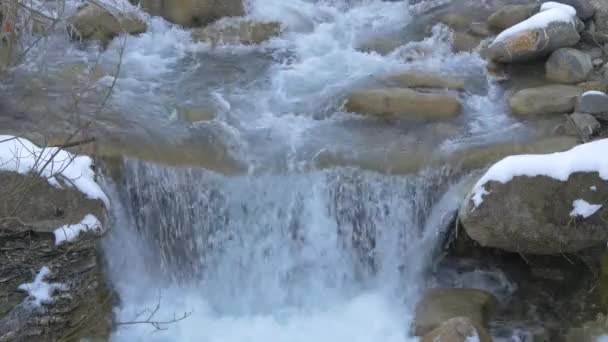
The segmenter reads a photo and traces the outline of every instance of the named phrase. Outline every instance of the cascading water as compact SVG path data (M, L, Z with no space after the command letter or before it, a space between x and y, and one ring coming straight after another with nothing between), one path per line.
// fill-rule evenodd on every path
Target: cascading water
M227 177L196 169L177 170L129 160L126 165L126 183L115 197L114 207L127 209L116 214L115 228L105 246L113 284L117 287L122 303L118 312L118 321L135 320L137 312L154 304L161 289L161 308L157 319L164 320L176 313L192 311L192 316L169 327L168 331L148 335L149 327L139 326L118 329L114 337L120 341L152 340L165 341L376 341L407 341L413 306L424 283L424 273L437 241L450 221L462 195L463 183L451 184L451 172L446 168L405 177L387 176L348 168L297 174Z
M448 28L438 25L422 40L409 42L410 24L423 8L446 1L425 1L412 8L406 1L356 0L249 0L248 18L279 21L285 29L280 36L258 46L212 46L193 42L189 31L139 12L149 24L146 34L116 38L100 56L96 48L47 49L49 45L70 44L59 34L35 49L15 75L37 74L35 68L43 61L51 78L45 89L46 93L60 93L55 78L65 63L99 63L109 70L122 63L112 96L95 123L105 129L99 139L140 135L161 144L195 141L187 152L204 161L207 151L220 150L245 165L244 172L230 177L200 168L176 168L128 159L120 182L107 181L106 187L112 198L113 230L104 245L109 277L121 298L115 309L117 322L137 321L160 301L160 309L153 318L163 322L188 311L192 315L157 332L147 324L119 325L111 338L115 341L297 342L301 341L398 342L414 340L409 334L414 305L425 284L425 275L433 252L459 204L466 183L446 168L423 167L429 155L512 137L519 124L506 114L501 88L486 76L483 60L475 53L453 53ZM346 93L380 84L387 75L406 70L442 71L467 78L467 90L460 94L464 114L455 120L450 138L438 139L422 124L388 124L339 110ZM217 115L212 121L193 124L181 122L176 113L181 107L212 108ZM385 54L368 51L369 43L386 36L398 36L397 44ZM404 176L385 174L411 161L419 172ZM29 84L17 82L6 93L27 93ZM114 80L106 74L94 86L105 87Z

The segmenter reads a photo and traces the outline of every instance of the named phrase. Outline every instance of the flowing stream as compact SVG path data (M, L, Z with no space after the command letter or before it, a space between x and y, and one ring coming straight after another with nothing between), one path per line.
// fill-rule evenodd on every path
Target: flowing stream
M188 31L147 15L148 31L138 36L115 39L101 55L96 47L69 43L60 34L41 45L16 75L31 75L43 63L51 78L42 88L59 104L64 90L57 80L66 64L99 62L107 70L121 62L121 70L107 109L96 120L108 143L126 135L129 147L140 137L157 147L170 144L182 147L152 152L168 160L177 155L194 155L195 161L213 159L210 155L220 154L237 163L239 172L216 172L222 167L176 166L131 158L124 163L120 179L106 179L105 186L112 199L113 231L103 245L110 279L121 297L115 308L117 322L137 321L160 303L154 319L165 322L188 312L188 317L159 331L146 324L117 326L113 341L296 342L300 341L399 342L415 340L410 334L414 305L427 285L427 272L470 180L449 165L424 165L430 156L525 135L526 128L508 115L501 87L485 74L485 63L476 52L453 53L449 29L439 24L421 37L415 20L433 1L411 5L404 1L358 0L250 0L247 15L253 19L280 21L285 28L284 34L258 46L212 46L193 42ZM464 115L450 123L449 134L439 134L432 124L389 123L342 112L339 106L349 92L380 84L384 77L407 69L445 72L466 78L468 87L461 97ZM213 111L215 119L193 124L180 119L184 107ZM6 87L5 94L27 94L14 100L19 103L36 96L32 84L22 81ZM393 36L393 47L381 54L368 49L369 44ZM107 74L95 84L102 88L114 80Z

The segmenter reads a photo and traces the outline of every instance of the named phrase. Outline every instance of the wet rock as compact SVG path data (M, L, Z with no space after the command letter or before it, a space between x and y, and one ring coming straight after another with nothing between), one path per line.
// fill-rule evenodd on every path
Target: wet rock
M215 114L211 111L203 108L181 108L177 111L180 118L188 122L193 123L207 121L211 121L215 118Z
M469 29L470 33L479 37L487 37L491 35L492 34L487 24L482 22L474 22L470 24Z
M471 320L476 325L486 327L489 319L496 309L497 303L495 297L491 294L482 290L472 289L455 289L435 289L428 291L417 305L415 312L415 334L418 336L423 336L437 328L449 319L459 317L465 317Z
M570 115L571 121L574 125L577 132L580 132L583 138L587 139L592 136L596 134L600 130L601 126L599 122L595 117L590 114L582 113L574 113Z
M86 3L78 9L78 11L73 17L69 19L74 32L78 38L83 39L97 40L103 43L107 43L117 36L122 33L137 34L145 32L147 28L147 24L133 13L112 13L106 9L93 3Z
M456 317L450 319L443 323L437 328L422 337L421 342L469 342L473 341L482 342L491 342L492 339L484 327L481 326L469 318L465 317Z
M562 48L553 52L545 64L546 76L550 81L561 83L578 83L586 80L593 70L593 65L589 55L581 51L570 48Z
M578 17L583 20L586 20L594 16L595 9L589 0L559 0L555 2L564 4L569 5L576 9Z
M481 203L474 201L471 193L466 199L460 211L460 220L468 235L482 246L496 248L515 253L544 255L575 252L591 247L604 245L608 239L608 232L605 228L605 220L608 214L607 206L595 207L596 211L588 212L582 216L576 209L577 203L583 200L590 205L603 204L608 194L608 181L601 178L597 172L577 172L572 174L564 181L542 175L531 177L517 175L503 183L496 181L490 181L483 185L485 194ZM498 163L504 163L506 159Z
M456 52L468 52L472 51L479 46L480 42L481 42L481 38L467 33L461 32L453 32L453 47Z
M39 341L78 340L90 338L108 339L110 333L112 313L112 302L111 293L105 283L98 260L97 242L100 236L95 233L84 233L74 242L56 246L53 230L67 224L79 223L86 214L92 214L105 222L105 210L101 201L91 200L78 191L68 187L61 189L53 187L45 180L32 176L25 176L13 173L0 173L0 187L4 190L15 190L15 184L29 185L26 198L21 202L22 193L0 198L0 217L14 216L16 218L0 220L0 264L0 280L0 295L3 299L0 305L0 340L15 341ZM31 283L38 272L45 266L52 272L45 281L63 284L65 291L55 295L52 303L44 304L39 308L33 307L26 294L16 289L20 284Z
M526 5L506 5L499 9L488 18L488 24L492 27L502 30L509 28L527 19L533 15L536 6Z
M244 5L242 0L141 0L140 5L147 11L153 15L159 15L172 22L181 25L191 27L201 27L225 17L237 17L245 15Z
M572 112L575 106L576 98L582 93L581 89L575 86L559 85L549 85L521 90L515 93L509 100L510 107L514 114L523 115L563 114Z
M420 120L432 120L452 118L461 113L461 105L457 96L447 93L425 93L403 88L381 88L357 92L348 97L345 103L344 107L346 111L351 112L374 115L383 117L388 116L393 116L405 119Z
M538 28L526 29L510 35L501 37L500 35L493 41L488 48L488 54L490 59L494 61L506 63L528 61L544 56L562 47L570 47L579 42L580 36L572 22L557 21L553 21L544 28ZM533 17L528 20L535 20Z
M577 84L577 87L584 91L584 92L591 91L608 92L608 80L601 79L599 80L588 81Z
M206 27L201 29L197 29L192 32L193 38L196 40L209 42L214 45L223 44L235 44L252 45L259 44L275 36L279 35L281 31L281 27L280 23L274 22L257 22L249 20L229 20L221 20Z
M593 114L597 114L608 113L608 95L602 92L596 91L588 91L583 94L577 98L575 107L577 112Z
M608 318L600 313L595 320L586 323L579 327L573 328L567 333L565 340L567 342L602 342L605 340L601 337L608 336Z
M389 77L388 80L397 84L398 86L406 88L436 88L441 89L464 90L465 86L465 83L463 79L456 78L432 72L420 71L409 71Z

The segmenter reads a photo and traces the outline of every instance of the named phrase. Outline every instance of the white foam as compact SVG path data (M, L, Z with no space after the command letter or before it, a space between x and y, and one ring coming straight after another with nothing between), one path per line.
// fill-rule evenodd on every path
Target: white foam
M490 193L485 189L485 184L491 181L506 183L518 176L525 176L529 177L544 176L556 179L562 181L567 181L572 173L581 172L598 172L600 177L605 180L608 180L608 158L601 158L608 150L608 139L603 139L577 146L568 151L549 154L529 155L518 155L506 157L492 166L481 178L473 188L472 199L477 208L483 201L483 197Z
M95 181L95 174L92 168L92 159L87 156L77 156L63 150L53 147L40 148L28 140L12 136L0 135L0 171L15 172L22 174L34 173L46 179L51 184L57 187L63 185L75 187L89 198L102 200L107 208L109 205L109 199Z

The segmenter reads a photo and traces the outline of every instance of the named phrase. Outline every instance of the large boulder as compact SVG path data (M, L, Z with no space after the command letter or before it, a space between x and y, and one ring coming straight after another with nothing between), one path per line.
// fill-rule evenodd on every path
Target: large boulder
M575 86L559 85L540 86L539 87L524 89L517 92L510 98L509 102L512 112L518 115L531 115L554 114L560 114L572 112L575 106L576 98L582 93L581 89Z
M595 12L593 20L593 30L588 31L593 37L593 41L596 41L600 43L608 43L608 3L604 0L589 0L591 4L594 8Z
M603 114L608 113L608 95L602 92L598 91L589 91L584 93L577 98L576 105L575 107L577 112L593 114Z
M69 19L71 25L76 36L81 39L86 39L97 40L105 44L120 34L124 33L133 34L137 34L145 32L147 28L146 23L142 20L133 12L119 12L115 13L94 3L86 3L80 7L75 15Z
M248 20L237 20L225 19L211 24L204 28L194 30L192 34L194 39L211 43L212 45L225 44L235 44L252 45L259 44L281 33L281 27L280 23L274 22L259 22Z
M474 321L467 317L456 317L450 319L443 323L437 328L422 337L421 342L469 342L473 341L480 342L490 342L493 340L485 328Z
M243 0L141 0L141 6L151 14L162 16L169 21L181 25L191 27L201 27L225 17L236 17L245 15L245 10Z
M553 52L545 64L546 76L548 80L559 83L578 83L587 80L593 69L592 61L589 55L581 51L571 48L562 48Z
M482 290L472 289L463 289L454 288L450 289L434 289L427 292L416 306L415 315L415 335L422 336L441 326L442 323L452 318L459 317L466 317L472 321L476 325L483 327L487 326L488 320L495 311L497 304L496 298L492 294Z
M575 252L586 248L605 244L608 239L608 232L605 221L608 216L608 209L605 204L608 197L608 159L602 157L608 149L608 139L603 139L575 147L569 151L543 155L521 155L508 157L495 164L482 176L464 202L460 212L460 220L468 235L483 246L498 248L511 252L542 255Z
M397 84L398 86L406 88L436 88L441 89L464 90L465 86L465 83L463 79L448 76L437 73L425 71L409 71L394 75L387 79Z
M579 42L580 36L577 27L576 10L570 6L552 3L545 3L541 8L541 12L522 22L504 31L495 38L488 48L488 55L491 60L499 62L518 62L532 60L546 55L560 48L572 46Z
M528 5L506 5L499 9L488 18L488 24L492 27L497 29L504 30L522 22L531 17L533 14L536 6Z
M348 97L345 103L344 107L346 111L385 117L390 116L414 120L422 120L445 119L457 116L461 110L461 105L457 96L449 93L425 93L403 88L381 88L357 92Z

